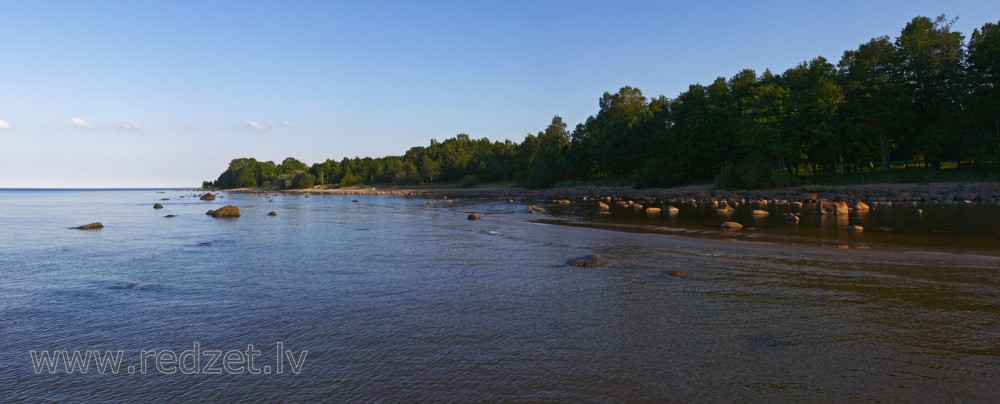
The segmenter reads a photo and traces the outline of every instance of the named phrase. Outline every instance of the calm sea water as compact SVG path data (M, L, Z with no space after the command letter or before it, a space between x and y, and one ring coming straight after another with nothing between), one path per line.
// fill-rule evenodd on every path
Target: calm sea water
M935 235L948 254L910 254L899 241L884 249L876 233L867 240L845 239L852 246L868 242L873 250L844 250L789 243L811 235L775 230L769 244L694 239L638 233L698 233L710 230L696 218L683 232L667 221L576 219L571 210L555 216L558 220L631 226L632 233L536 223L522 205L486 200L442 201L388 196L258 197L238 194L207 203L182 190L60 191L6 191L0 196L0 402L52 400L125 401L165 400L352 401L366 400L759 401L997 401L1000 397L1000 277L997 260L952 253L975 237ZM271 366L271 374L194 374L127 371L126 366L140 366L142 351L191 351L197 342L202 350L245 350L249 343L261 351L256 367ZM35 370L30 351L123 350L122 370L99 373L92 362L87 374ZM565 267L566 258L593 253L607 257L607 267ZM277 342L304 364L296 375L284 359L284 373L275 375ZM204 212L227 204L237 204L244 214L238 219L213 219ZM916 231L919 249L935 252L935 241ZM97 231L68 230L97 220L107 227ZM991 245L971 242L975 252L991 256ZM481 213L483 220L466 221L469 212ZM905 226L902 218L880 227Z

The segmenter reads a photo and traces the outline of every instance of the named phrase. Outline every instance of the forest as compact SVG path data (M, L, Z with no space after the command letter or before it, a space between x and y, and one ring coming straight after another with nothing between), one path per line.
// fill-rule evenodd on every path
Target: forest
M290 157L278 164L237 157L219 177L202 185L217 188L267 187L272 188L309 188L314 186L399 185L458 183L464 186L511 180L530 188L543 188L574 181L623 180L639 188L664 187L713 182L722 188L761 188L793 185L806 176L894 170L911 167L940 170L966 166L992 174L1000 169L1000 22L983 24L967 38L952 29L953 20L920 16L909 21L896 38L878 37L845 52L836 64L820 56L779 73L745 69L728 78L719 77L709 84L694 84L674 98L645 96L639 89L627 86L599 98L599 111L571 129L558 115L542 132L527 135L520 143L472 138L466 134L412 148L400 156L330 160L309 165Z

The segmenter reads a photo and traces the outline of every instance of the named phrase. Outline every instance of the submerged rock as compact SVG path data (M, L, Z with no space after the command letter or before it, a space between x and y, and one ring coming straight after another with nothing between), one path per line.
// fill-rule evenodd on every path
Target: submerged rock
M784 220L787 222L792 223L799 223L800 219L799 217L795 215L790 213L786 213L784 216Z
M721 228L725 230L741 230L743 227L743 225L739 223L730 221L729 221L722 223Z
M575 258L574 258L567 261L567 265L574 266L599 266L606 265L607 261L602 257L598 255L587 255Z
M474 214L470 214L467 216L467 220L479 220L481 219L480 216Z
M162 209L165 207L159 203L155 203L153 206L154 209Z
M678 277L686 276L686 273L682 271L670 271L666 273L668 275Z
M852 232L859 233L864 231L863 227L859 225L851 225L846 228L847 231Z
M216 199L216 195L215 195L211 193L208 193L201 195L202 196L198 199L205 201L212 201Z
M267 214L269 216L277 216L277 212L276 211L272 211Z
M178 216L174 214L169 214L164 216L166 218L172 218Z
M100 222L95 222L76 227L70 229L89 230L100 229L104 227L102 223Z
M215 218L226 217L237 217L241 216L240 210L236 206L228 205L218 209L211 213L211 216Z

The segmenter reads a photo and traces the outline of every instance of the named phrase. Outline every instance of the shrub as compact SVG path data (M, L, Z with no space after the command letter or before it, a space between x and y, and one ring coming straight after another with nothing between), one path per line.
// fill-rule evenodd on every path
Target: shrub
M791 174L773 168L768 164L757 162L745 161L738 164L726 164L715 178L714 183L717 188L730 189L742 188L748 189L779 188L800 185L799 178Z
M470 188L480 183L480 178L476 175L468 175L460 179L460 186L463 188Z

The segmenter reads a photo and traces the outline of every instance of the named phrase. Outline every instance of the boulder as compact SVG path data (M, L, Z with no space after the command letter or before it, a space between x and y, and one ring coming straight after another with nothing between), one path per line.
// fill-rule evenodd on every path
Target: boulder
M155 203L153 206L154 209L162 209L165 207L159 203Z
M473 221L474 220L480 220L481 218L477 215L473 214L470 214L467 216L467 220Z
M213 201L216 199L216 195L215 195L211 193L207 193L202 195L201 195L199 199L205 201Z
M834 202L827 200L821 200L817 205L817 211L822 215L847 215L849 211L846 202Z
M598 205L599 211L603 211L602 212L611 210L610 209L610 206L603 202L600 202L599 200Z
M743 227L740 223L728 221L723 223L722 222L721 228L725 230L741 230Z
M100 222L95 222L76 227L70 229L89 230L100 229L104 227L102 223Z
M211 216L215 218L230 217L238 217L241 215L240 210L235 206L231 205L227 205L218 209L211 213Z
M769 212L764 210L753 210L752 213L753 216L758 217L764 217L769 215Z
M676 207L672 206L668 206L665 208L669 216L674 216L678 214L679 214L679 209Z
M607 261L602 257L598 255L587 255L568 260L566 265L575 266L599 266L606 265Z
M662 210L661 208L653 207L648 207L650 208L646 208L645 213L649 216L658 216L660 215Z
M277 216L277 212L276 211L272 211L267 214L269 216Z
M870 211L870 207L865 203L862 201L857 201L854 206L853 209L857 212L866 212Z

